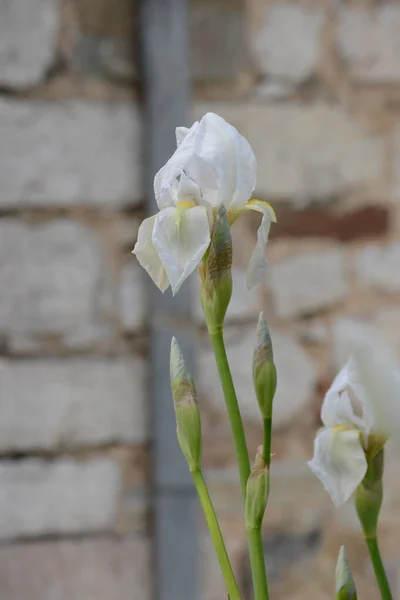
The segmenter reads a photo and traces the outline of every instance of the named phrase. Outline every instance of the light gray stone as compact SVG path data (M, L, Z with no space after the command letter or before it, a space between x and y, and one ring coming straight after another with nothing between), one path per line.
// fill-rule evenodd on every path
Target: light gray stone
M1 182L0 207L41 206L69 206L75 204L97 205L112 209L127 205L137 204L143 198L141 157L142 149L140 119L138 109L130 103L100 103L85 101L68 101L64 103L55 103L36 101L0 100L0 178Z
M217 81L234 79L237 75L242 61L245 47L245 24L246 20L245 5L242 0L224 0L217 2L213 0L190 0L189 5L189 37L191 44L191 74L194 79L200 81Z
M393 243L386 247L379 246L375 244L368 245L361 250L357 256L355 262L355 268L359 281L364 285L384 292L393 293L400 293L400 272L399 268L400 260L400 243Z
M133 258L122 270L121 277L119 295L121 317L124 330L129 333L133 333L143 328L146 320L147 306L147 291L148 287L144 278L144 271Z
M390 347L396 354L399 360L400 358L400 307L394 306L381 306L372 316L370 320L371 324L375 327L383 339L387 342Z
M284 2L275 4L265 8L263 21L258 32L252 39L252 48L257 67L261 74L267 76L285 77L295 82L299 83L308 79L314 74L318 63L320 39L324 20L324 11L320 9Z
M39 83L45 76L55 58L57 35L60 23L60 0L2 0L0 4L0 84L17 88L21 88Z
M38 360L4 361L0 364L0 451L4 452L79 446L115 442L136 443L146 441L149 433L147 404L145 395L146 381L146 368L144 360L132 357L131 359L93 359L87 358L56 360L42 359Z
M329 249L316 252L307 252L299 253L270 267L269 285L276 314L282 318L292 318L313 313L334 306L345 299L348 293L348 285L346 279L344 257L340 249Z
M312 395L316 381L316 371L315 366L311 358L291 336L271 330L275 362L279 375L276 396L274 402L274 417L273 422L275 427L286 425L292 421L301 411L305 409ZM261 416L253 388L252 371L252 360L256 337L255 326L239 328L228 333L226 337L227 341L227 352L242 414L244 418L257 423L261 423ZM225 412L225 405L220 383L215 364L215 359L211 349L207 347L202 349L199 356L198 383L200 397L204 396L212 406L218 410Z
M152 591L151 560L151 545L149 539L136 537L121 540L99 538L86 540L50 541L28 544L19 543L0 547L0 595L7 600L101 600L150 600Z
M257 318L263 306L262 291L262 286L256 286L249 290L247 289L246 280L246 270L238 267L232 267L232 296L225 319L227 323L244 321ZM199 323L205 323L199 295L199 286L200 280L197 275L193 280L193 297L194 316Z
M0 539L4 540L23 537L33 537L41 535L70 534L107 531L113 527L116 514L118 498L122 484L120 471L116 463L108 459L103 458L79 463L69 459L61 459L55 462L49 462L33 459L15 462L3 461L0 465Z
M400 81L400 40L399 36L400 22L400 5L396 2L387 2L368 10L361 7L344 7L339 11L338 30L338 43L339 51L343 59L347 61L350 73L355 79L373 83L396 82Z
M357 120L336 106L321 104L306 106L294 104L264 106L256 103L241 105L222 103L201 103L196 106L195 115L197 119L210 110L219 114L235 126L251 143L259 165L255 195L278 199L290 199L294 205L302 207L310 201L325 202L340 194L359 189L368 197L383 181L383 144L380 138L367 132ZM327 143L327 132L329 132L329 143Z
M40 344L40 340L47 335L61 336L68 346L75 337L91 342L109 339L116 327L116 319L112 283L112 267L105 259L101 241L90 229L72 221L59 219L46 223L31 225L6 217L0 224L0 333L23 349L25 343Z

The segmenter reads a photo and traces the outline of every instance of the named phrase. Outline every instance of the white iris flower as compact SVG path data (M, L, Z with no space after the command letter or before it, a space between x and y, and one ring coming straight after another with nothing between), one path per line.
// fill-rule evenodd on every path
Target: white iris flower
M346 345L350 353L350 359L334 380L324 399L321 411L321 419L325 427L317 433L314 444L314 457L308 464L313 473L321 480L337 507L349 499L366 474L368 459L381 448L391 434L399 431L400 419L400 372L387 349L366 326L348 321L343 322L341 336L346 338Z
M250 144L236 129L216 114L208 113L199 122L195 122L191 128L178 127L176 131L178 149L155 176L154 185L155 196L160 211L155 215L144 220L139 229L137 242L133 251L139 261L163 293L170 285L174 296L184 281L200 263L210 243L215 212L221 204L225 206L230 224L244 211L253 210L263 213L262 221L257 234L258 240L247 269L247 282L249 289L264 278L266 264L265 249L271 223L276 221L274 211L268 203L260 200L249 200L255 187L256 175L256 160Z

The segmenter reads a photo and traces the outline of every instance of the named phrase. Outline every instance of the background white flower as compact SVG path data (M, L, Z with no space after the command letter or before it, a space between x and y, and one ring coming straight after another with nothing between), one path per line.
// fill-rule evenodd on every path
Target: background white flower
M268 203L258 200L249 200L254 189L256 177L256 159L249 143L235 128L214 113L208 113L190 128L179 127L176 131L177 149L173 155L155 176L154 183L155 196L160 212L144 221L141 225L134 251L139 261L162 292L171 285L173 295L177 292L184 281L200 263L209 244L214 210L223 203L231 224L243 212L251 209L263 213L262 222L258 232L258 241L250 261L247 276L248 287L252 287L265 276L265 248L271 223L276 220L274 212Z
M400 431L400 371L387 348L377 337L375 332L366 326L349 321L344 321L339 332L340 337L350 355L348 362L336 377L326 395L321 410L321 419L325 427L318 432L314 444L314 457L308 464L311 469L322 482L337 506L348 500L364 477L367 469L368 452L370 448L371 440L383 444L391 434Z

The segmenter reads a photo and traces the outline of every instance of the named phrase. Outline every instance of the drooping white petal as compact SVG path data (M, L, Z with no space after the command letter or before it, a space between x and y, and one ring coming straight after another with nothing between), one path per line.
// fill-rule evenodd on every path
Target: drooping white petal
M359 386L354 385L353 368L353 364L350 359L336 377L333 382L324 399L321 410L321 419L326 427L344 426L352 428L358 428L364 433L368 435L372 425L364 392Z
M314 443L314 455L312 460L307 463L313 473L318 477L331 497L335 505L339 506L349 499L363 479L367 469L367 463L364 451L360 441L359 431L338 427L336 428L326 428L317 433Z
M184 209L180 208L168 208L159 212L156 217L152 238L154 246L167 273L174 296L184 281L200 263L210 243L210 232L207 211L203 206L197 207Z
M362 389L366 399L366 403L369 411L372 428L375 433L387 435L393 434L400 439L400 370L388 347L373 328L367 325L349 320L343 320L337 333L341 336L342 343L352 357L354 367L351 374L353 387L357 386Z
M179 202L190 202L194 206L201 203L201 193L199 187L193 180L183 173L180 178L177 190L177 195L175 199L175 205Z
M276 216L271 206L266 202L258 200L250 200L242 211L252 210L263 213L262 220L257 232L257 243L254 249L247 268L246 275L246 281L248 289L249 289L263 280L265 276L267 261L265 255L266 247L268 240L270 227L272 222L276 222Z
M138 231L138 237L133 251L142 267L144 267L154 282L163 293L169 286L169 283L166 271L165 270L153 244L152 237L155 221L155 216L143 220Z

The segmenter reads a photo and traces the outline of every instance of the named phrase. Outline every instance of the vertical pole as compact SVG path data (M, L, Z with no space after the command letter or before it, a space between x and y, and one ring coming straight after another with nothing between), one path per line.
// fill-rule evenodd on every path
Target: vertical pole
M153 417L152 439L153 443L154 541L154 570L155 600L198 600L197 572L198 567L197 520L197 498L187 465L177 443L169 377L169 358L171 338L175 335L189 365L193 366L193 333L190 316L190 299L189 286L185 284L173 300L170 291L162 295L155 286L151 285L149 292L151 339L150 388ZM172 154L176 147L175 126L187 124L188 99L189 95L187 0L142 0L140 11L141 53L145 93L146 188L149 215L157 212L153 189L153 176Z

